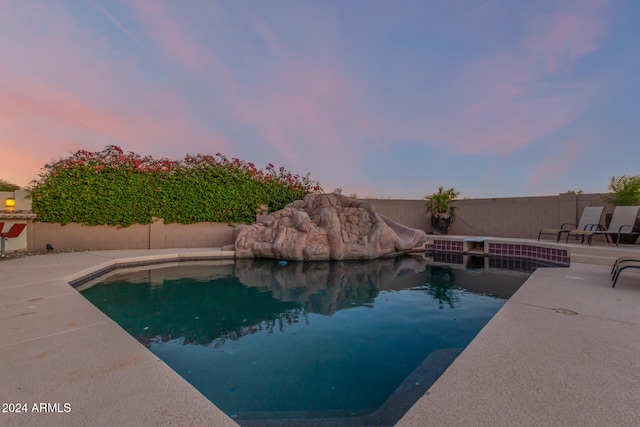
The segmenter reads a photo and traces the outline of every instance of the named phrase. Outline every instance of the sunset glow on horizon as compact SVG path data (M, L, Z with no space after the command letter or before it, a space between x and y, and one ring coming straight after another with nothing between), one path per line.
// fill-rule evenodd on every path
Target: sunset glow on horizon
M515 2L508 0L413 1L339 0L304 2L289 0L227 2L199 0L180 2L165 0L0 0L0 149L0 179L25 187L36 178L45 164L80 150L101 151L110 144L143 156L181 160L187 155L220 153L264 167L270 163L319 181L327 192L340 187L344 194L361 197L420 198L441 186L457 188L462 197L499 197L553 195L567 191L606 192L610 176L640 175L640 26L640 3L633 0L574 0Z

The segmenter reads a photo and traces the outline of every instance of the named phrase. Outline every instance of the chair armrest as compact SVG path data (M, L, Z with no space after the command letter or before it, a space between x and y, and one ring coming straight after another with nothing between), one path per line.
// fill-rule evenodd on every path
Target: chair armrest
M618 234L633 234L640 233L640 227L638 227L634 225L621 225L618 231ZM629 231L623 231L623 229L629 229Z

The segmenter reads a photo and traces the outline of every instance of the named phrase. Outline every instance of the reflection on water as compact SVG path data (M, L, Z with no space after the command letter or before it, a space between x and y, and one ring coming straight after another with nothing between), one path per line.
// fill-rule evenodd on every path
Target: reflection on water
M357 306L372 304L382 290L398 290L423 284L422 277L418 274L426 269L425 261L417 257L393 257L370 260L299 262L290 262L283 266L270 260L258 259L237 260L234 273L243 285L269 290L278 301L299 303L304 310L319 314L330 315L340 310Z
M409 406L418 398L502 305L528 277L528 273L435 264L430 260L415 255L363 261L303 262L280 263L274 260L246 259L234 263L206 262L179 263L118 271L83 286L82 294L190 382L224 411L240 420L263 418L361 416L376 417L376 425L392 425L398 417L397 401Z
M264 330L268 332L281 331L288 325L308 320L307 313L331 315L339 310L362 306L370 306L381 291L403 289L424 284L423 276L417 274L426 270L425 261L416 257L396 257L365 261L342 261L292 262L282 265L275 260L257 259L236 260L235 265L211 265L205 262L182 263L162 268L117 272L99 279L84 287L82 294L148 347L153 342L166 342L181 337L185 344L196 343L206 345L218 339L216 345Z
M438 302L439 308L443 308L445 304L451 308L455 308L455 304L458 299L455 290L457 287L455 280L455 274L452 269L438 266L430 266L431 280L425 284L425 290Z

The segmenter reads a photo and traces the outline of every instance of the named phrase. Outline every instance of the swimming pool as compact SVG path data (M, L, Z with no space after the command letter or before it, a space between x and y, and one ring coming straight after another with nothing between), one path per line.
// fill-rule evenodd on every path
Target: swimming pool
M530 273L468 265L436 265L422 257L406 256L367 261L287 263L256 259L231 262L190 262L114 271L79 288L84 296L119 324L241 425L296 424L301 419L316 419L327 425L393 425L428 388L526 279Z

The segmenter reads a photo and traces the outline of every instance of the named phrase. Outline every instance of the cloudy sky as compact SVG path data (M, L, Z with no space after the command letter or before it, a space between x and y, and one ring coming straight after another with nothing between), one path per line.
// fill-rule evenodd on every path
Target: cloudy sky
M190 154L223 154L265 167L269 162L321 182L326 192L337 188L360 197L420 198L441 186L457 188L464 197L501 197L557 194L570 190L605 192L611 175L640 174L640 3L636 0L515 1L511 0L241 0L0 0L0 179L24 186L37 177L45 164L79 150L100 151L109 144L142 155L179 160Z

